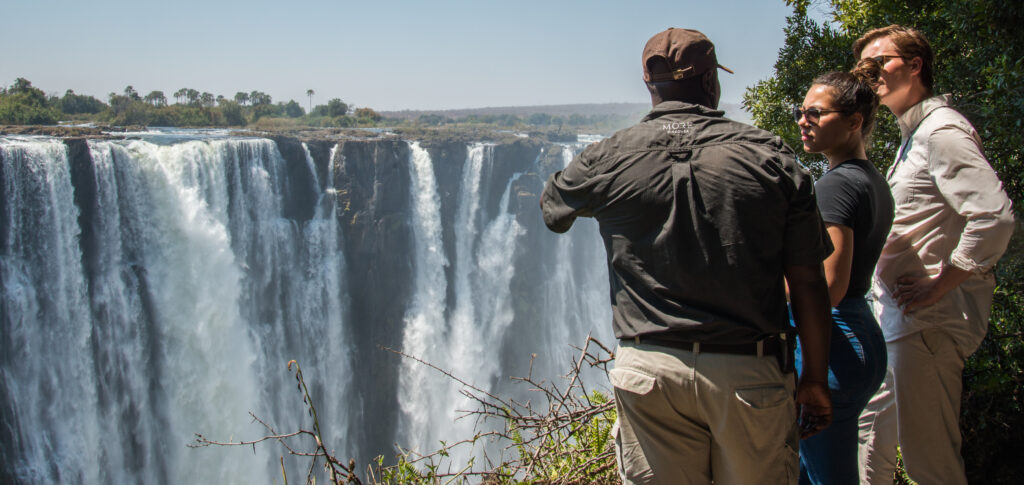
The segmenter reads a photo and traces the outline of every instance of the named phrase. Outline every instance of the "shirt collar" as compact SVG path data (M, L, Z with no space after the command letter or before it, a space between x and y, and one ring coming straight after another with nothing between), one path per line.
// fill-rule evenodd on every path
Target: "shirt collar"
M952 98L950 94L944 94L931 97L923 100L910 108L897 118L902 137L907 137L918 125L926 116L936 109L942 107L952 105Z
M643 121L647 121L667 114L678 113L686 113L714 117L720 117L724 116L724 111L717 110L700 105L677 101L664 101L653 107Z

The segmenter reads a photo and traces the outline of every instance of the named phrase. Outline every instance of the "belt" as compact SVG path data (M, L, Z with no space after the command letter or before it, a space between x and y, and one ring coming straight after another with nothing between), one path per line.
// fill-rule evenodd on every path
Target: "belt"
M733 344L710 343L694 342L678 340L656 334L639 335L627 340L632 340L637 344L647 344L667 347L700 353L714 353L763 356L767 355L779 357L787 353L788 348L783 339L778 336L772 336L756 342Z

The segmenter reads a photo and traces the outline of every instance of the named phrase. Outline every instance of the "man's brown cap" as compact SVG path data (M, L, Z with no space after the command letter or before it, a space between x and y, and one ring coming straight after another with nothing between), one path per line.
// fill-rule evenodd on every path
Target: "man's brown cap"
M733 71L717 63L713 44L704 34L695 30L670 28L653 36L647 43L644 49L642 58L644 79L647 82L658 82L684 79L702 74L708 70L717 67L733 74ZM664 62L650 62L659 57ZM652 67L657 72L651 72Z

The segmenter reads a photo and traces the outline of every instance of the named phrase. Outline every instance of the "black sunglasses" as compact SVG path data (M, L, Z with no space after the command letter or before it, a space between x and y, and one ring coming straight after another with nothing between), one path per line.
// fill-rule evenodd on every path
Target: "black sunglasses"
M907 59L907 57L899 55L880 55L878 56L868 58L883 66L890 60L897 58L903 59Z
M843 110L822 110L816 107L811 107L804 109L798 106L793 106L792 111L793 117L795 122L799 123L801 117L806 117L809 122L817 122L822 114L825 114L833 112L847 112Z

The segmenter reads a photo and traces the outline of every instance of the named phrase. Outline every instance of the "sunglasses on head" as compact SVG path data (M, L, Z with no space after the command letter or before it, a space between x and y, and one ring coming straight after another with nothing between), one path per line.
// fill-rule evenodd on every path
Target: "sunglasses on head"
M794 121L798 123L802 117L806 117L807 120L811 122L816 122L820 119L821 115L834 112L846 112L843 110L822 110L816 107L811 107L804 109L798 106L793 106L792 111Z

